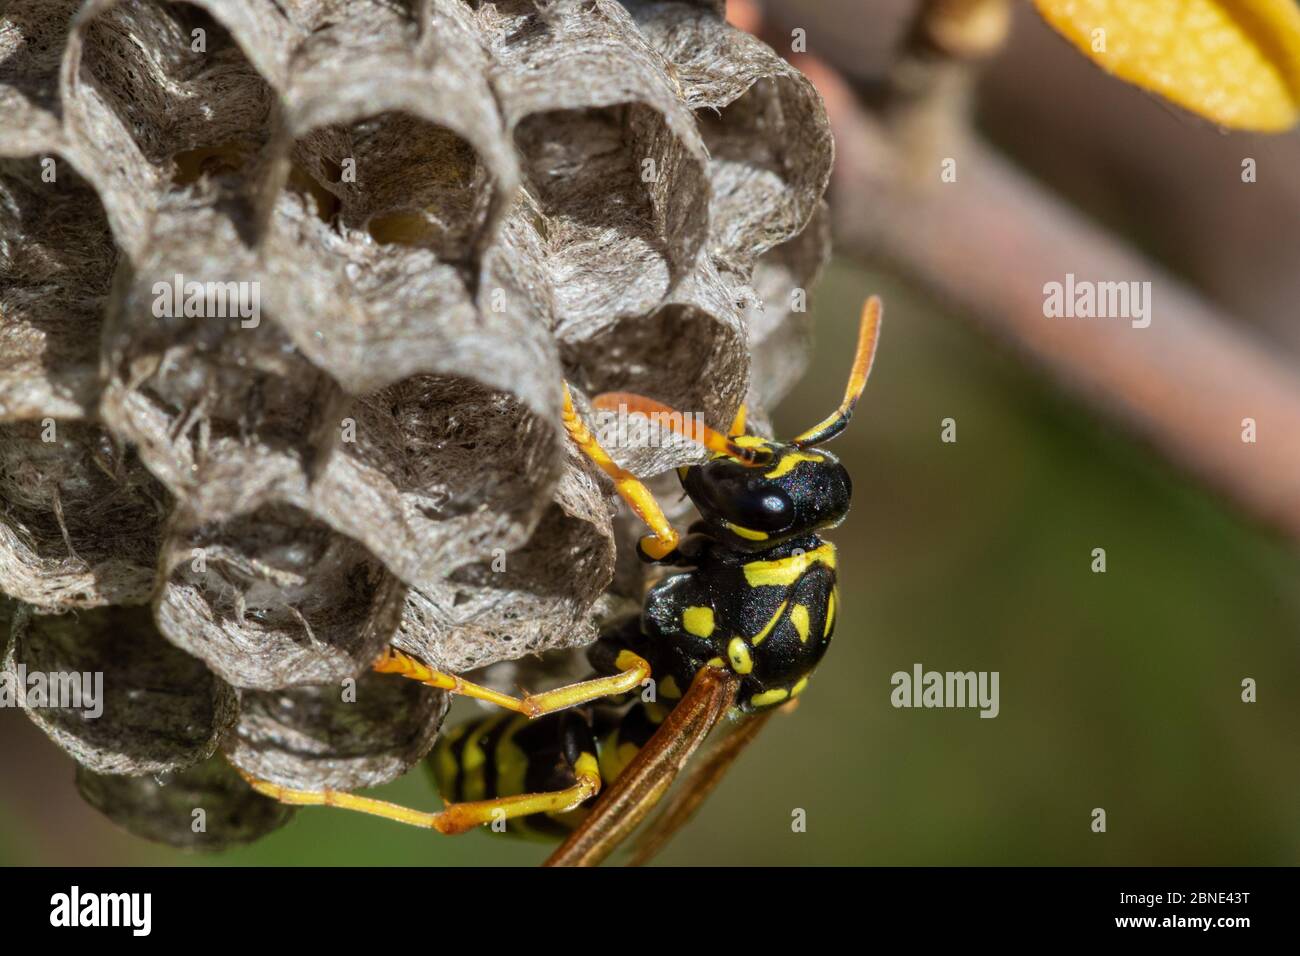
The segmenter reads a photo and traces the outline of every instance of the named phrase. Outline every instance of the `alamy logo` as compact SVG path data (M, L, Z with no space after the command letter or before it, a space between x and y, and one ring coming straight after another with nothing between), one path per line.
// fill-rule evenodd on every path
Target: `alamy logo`
M148 936L151 931L151 893L81 893L79 887L74 884L69 893L56 893L51 898L50 925L56 927L131 927L134 936Z
M151 311L156 318L201 317L214 318L240 318L242 328L256 328L260 323L260 283L256 281L248 282L202 282L186 279L182 273L176 273L170 282L164 280L153 283L152 290L155 297Z
M891 684L895 687L891 694L891 703L896 708L980 708L980 718L996 718L1000 712L999 693L1000 672L949 672L924 671L921 663L915 663L911 672L897 671L891 677Z
M17 664L13 671L0 673L0 707L51 708L82 710L84 718L93 719L100 717L103 712L103 672L54 672L28 671L25 664Z
M1151 324L1152 310L1151 281L1094 282L1085 280L1077 281L1073 273L1066 273L1065 282L1048 282L1043 287L1044 300L1043 315L1049 318L1129 318L1133 328L1146 328Z

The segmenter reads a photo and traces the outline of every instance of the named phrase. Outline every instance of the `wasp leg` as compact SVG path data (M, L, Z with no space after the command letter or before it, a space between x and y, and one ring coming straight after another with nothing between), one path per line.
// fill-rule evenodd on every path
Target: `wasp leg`
M389 648L374 666L375 672L396 674L456 694L486 701L533 718L598 699L623 694L636 689L651 673L650 664L630 650L622 650L615 661L620 673L576 683L537 694L527 694L519 698L513 697L434 669L399 651Z
M735 699L742 678L728 670L706 666L699 670L686 693L654 732L650 739L621 771L584 820L546 861L545 866L593 866L599 864L630 834L670 787L679 772Z
M743 402L738 408L734 418L728 430L728 437L739 437L745 435L746 431L747 407Z
M584 752L575 765L576 782L570 787L557 791L522 794L480 801L448 804L441 812L419 811L386 801L335 790L308 791L292 789L257 779L241 771L242 776L256 792L285 804L299 806L329 806L352 810L439 832L446 835L459 834L496 819L506 819L538 813L560 813L572 810L600 792L601 782L595 756Z
M650 491L640 480L617 464L599 443L574 408L567 382L564 386L563 425L575 444L606 474L613 480L617 492L654 534L641 539L640 545L647 555L655 559L663 558L676 549L680 537L668 521L661 507Z

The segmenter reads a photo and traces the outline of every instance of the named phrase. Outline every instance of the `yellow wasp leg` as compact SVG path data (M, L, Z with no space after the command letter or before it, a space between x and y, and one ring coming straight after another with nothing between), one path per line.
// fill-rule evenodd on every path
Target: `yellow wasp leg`
M743 402L738 408L734 418L728 430L728 437L736 437L743 436L746 431L747 407Z
M640 543L645 553L655 559L663 558L677 548L679 535L669 522L654 496L643 483L616 463L599 443L574 408L567 382L564 386L563 425L575 444L606 474L613 480L616 491L654 534L643 538Z
M375 672L396 674L456 694L486 701L533 718L605 697L619 695L636 689L651 673L650 664L629 650L622 650L615 661L620 673L584 681L536 694L527 694L521 698L513 697L434 669L399 651L390 647L374 666Z
M417 811L394 803L335 790L308 791L292 789L257 779L243 771L239 772L256 792L285 804L299 806L330 806L361 812L449 835L459 834L499 818L506 819L538 813L560 813L572 810L600 792L601 782L594 755L583 753L575 766L577 782L568 788L550 792L523 794L480 801L448 804L441 812Z

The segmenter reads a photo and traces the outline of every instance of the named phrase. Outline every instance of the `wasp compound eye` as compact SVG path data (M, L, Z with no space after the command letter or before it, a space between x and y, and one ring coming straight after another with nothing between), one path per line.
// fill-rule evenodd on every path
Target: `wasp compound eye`
M705 518L724 522L734 530L738 527L769 535L789 530L795 524L797 509L791 495L776 482L766 479L740 463L719 458L689 472L684 482L685 488Z
M750 489L732 501L736 516L742 525L770 533L787 529L794 520L795 510L792 500L782 489L770 487Z

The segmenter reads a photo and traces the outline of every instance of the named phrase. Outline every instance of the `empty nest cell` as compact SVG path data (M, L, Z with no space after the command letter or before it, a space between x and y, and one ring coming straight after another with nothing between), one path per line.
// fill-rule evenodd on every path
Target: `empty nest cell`
M21 608L15 618L3 665L11 683L26 688L24 710L32 720L81 765L99 773L122 774L162 773L196 764L213 754L223 734L234 724L238 708L235 692L197 659L167 643L157 632L147 607L108 607L63 614L39 614ZM41 676L45 676L51 695L39 700L33 690ZM80 698L72 696L73 679L81 683Z
M97 195L65 160L53 155L0 160L0 337L0 421L53 417L78 418L93 414L99 391L99 349L102 318L118 253Z
M441 668L458 673L550 648L580 646L596 637L588 611L610 581L615 557L609 509L591 469L573 452L553 499L526 544L462 567L434 586L409 591L395 645Z
M218 755L194 766L167 773L138 776L100 774L79 765L76 772L76 788L85 800L119 826L138 837L184 849L214 851L254 841L289 822L295 809L265 798L255 792L222 755Z
M134 455L102 428L82 421L43 420L0 425L0 586L7 593L31 604L49 608L90 607L107 604L140 604L149 600L162 524L168 505L168 495Z
M404 589L364 547L289 505L267 506L225 523L207 525L170 534L165 555L165 579L154 606L159 627L171 642L205 662L216 673L236 687L268 690L342 680L366 671L380 655L398 625Z
M222 750L233 765L257 778L293 788L350 790L381 785L396 779L420 761L430 750L449 703L445 693L396 676L369 673L347 683L269 692L248 691L242 695L242 710L237 728L223 740Z

